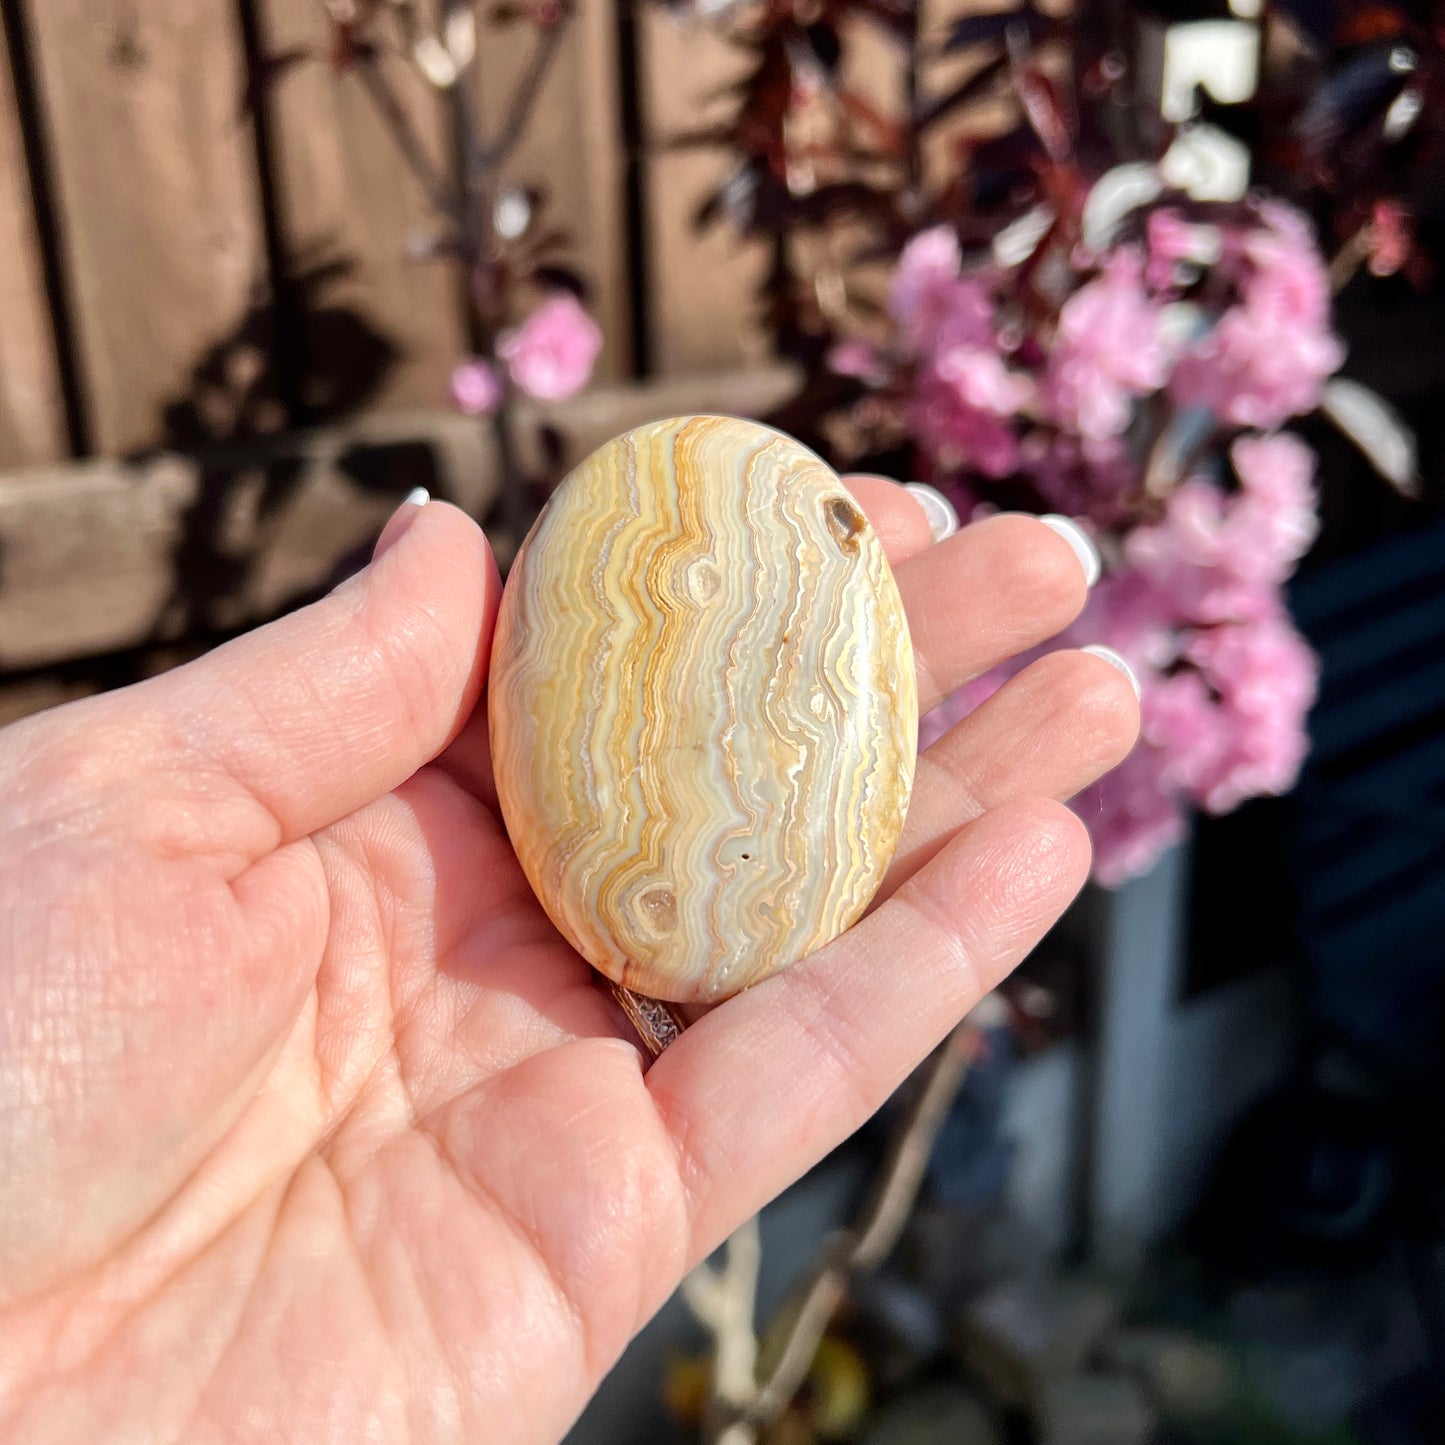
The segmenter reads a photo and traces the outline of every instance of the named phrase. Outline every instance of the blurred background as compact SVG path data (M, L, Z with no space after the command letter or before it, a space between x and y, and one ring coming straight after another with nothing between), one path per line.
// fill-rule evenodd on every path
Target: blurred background
M993 0L0 0L0 721L155 673L316 596L358 566L399 498L419 484L482 519L504 564L550 488L593 446L646 418L706 409L772 419L844 467L927 481L966 519L1001 507L1070 514L1096 538L1106 573L1069 643L1104 642L1124 653L1144 682L1144 738L1133 760L1076 805L1096 837L1096 882L1005 990L985 1002L880 1116L701 1269L630 1349L574 1432L573 1445L672 1441L988 1445L1438 1445L1445 1440L1445 289L1445 6L1310 0L1013 5ZM988 677L924 721L926 744L1004 680Z

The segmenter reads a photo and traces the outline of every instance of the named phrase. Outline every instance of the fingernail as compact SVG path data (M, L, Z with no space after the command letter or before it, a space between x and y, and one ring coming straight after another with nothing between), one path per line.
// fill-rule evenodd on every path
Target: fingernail
M1070 545L1084 571L1087 587L1092 588L1098 580L1101 573L1101 561L1099 552L1089 535L1072 519L1058 514L1048 514L1038 519L1052 529Z
M938 490L927 484L916 482L904 483L904 490L914 496L926 515L933 541L938 542L956 533L960 526L960 520L952 503Z
M1126 677L1134 692L1136 700L1141 698L1141 686L1137 676L1128 662L1114 649L1098 644L1090 644L1079 650L1099 658L1114 667Z
M388 521L375 546L372 556L373 562L396 544L415 521L422 510L431 500L429 491L423 487L417 487L410 491Z

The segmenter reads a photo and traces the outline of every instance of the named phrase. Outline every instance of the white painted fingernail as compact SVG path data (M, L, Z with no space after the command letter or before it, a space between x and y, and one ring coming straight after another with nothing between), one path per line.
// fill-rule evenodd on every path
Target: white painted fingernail
M1100 555L1093 541L1079 525L1068 517L1056 514L1040 516L1041 521L1053 530L1067 542L1075 553L1085 574L1086 586L1092 588L1098 580L1101 573L1101 562Z
M427 488L418 486L412 489L406 496L403 503L420 507L426 506L432 498Z
M1128 662L1114 649L1098 644L1090 644L1079 650L1103 660L1121 672L1128 680L1138 700L1141 696L1141 686L1137 676Z
M904 490L913 495L920 504L927 518L933 540L939 542L957 532L960 526L960 520L952 503L938 490L927 484L914 482L904 484Z

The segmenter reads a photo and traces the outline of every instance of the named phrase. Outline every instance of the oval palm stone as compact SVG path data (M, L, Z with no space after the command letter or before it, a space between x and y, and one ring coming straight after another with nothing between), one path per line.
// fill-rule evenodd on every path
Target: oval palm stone
M489 721L497 788L505 821L526 877L559 930L594 967L632 990L670 1001L718 1001L797 961L850 927L872 900L899 839L914 773L918 711L913 655L901 600L877 535L838 478L811 451L769 427L728 417L696 416L653 422L614 439L580 464L553 495L517 557L502 600L490 670Z

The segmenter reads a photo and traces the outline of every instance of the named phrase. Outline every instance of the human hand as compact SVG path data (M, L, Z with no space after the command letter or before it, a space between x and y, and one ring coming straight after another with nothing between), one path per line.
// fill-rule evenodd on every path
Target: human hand
M9 1441L556 1441L629 1339L698 1259L863 1121L981 995L996 985L1068 903L1088 872L1088 839L1062 800L1120 759L1133 740L1138 708L1126 678L1099 658L1064 652L1035 663L923 755L902 847L875 910L838 941L702 1017L648 1070L615 1003L555 931L527 888L495 809L481 694L500 585L481 531L451 506L403 507L367 570L322 601L155 680L29 719L0 733L0 1436ZM893 483L854 478L851 485L885 541L910 617L925 708L972 675L1055 634L1083 605L1085 578L1069 545L1034 519L998 516L933 546L918 503Z

